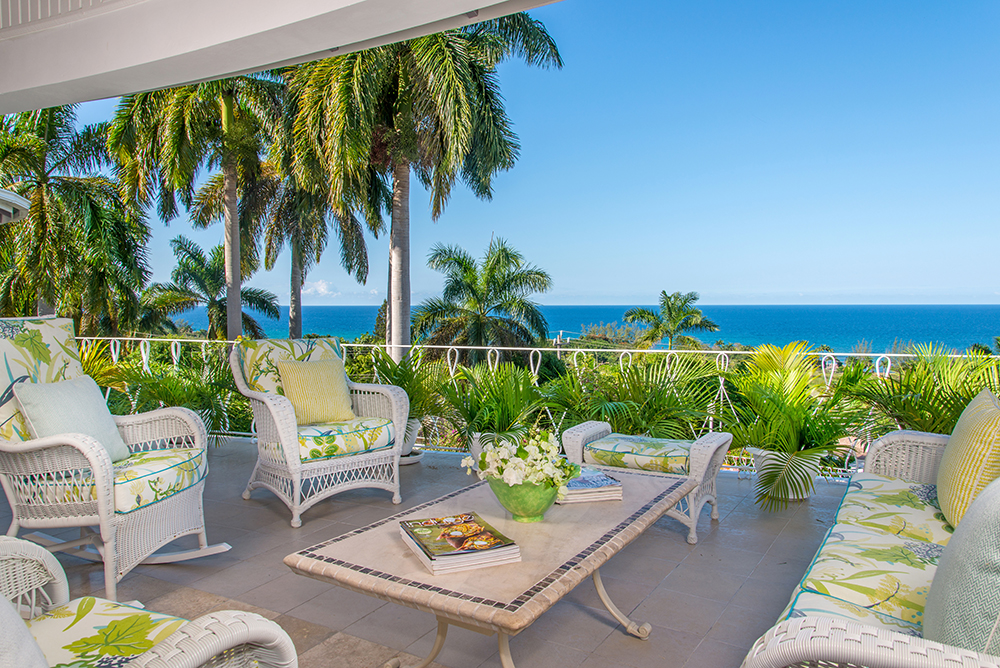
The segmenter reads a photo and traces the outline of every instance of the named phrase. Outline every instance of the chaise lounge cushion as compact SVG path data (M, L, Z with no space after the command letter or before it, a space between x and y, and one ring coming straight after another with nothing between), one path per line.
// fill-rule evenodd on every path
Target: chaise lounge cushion
M919 624L911 623L871 609L818 593L798 589L796 594L784 611L778 618L779 622L792 618L812 616L821 617L829 617L859 622L868 625L917 637L921 636L921 628Z
M1000 654L1000 533L997 529L1000 524L1000 479L986 487L969 508L946 549L934 576L927 602L924 626L924 638L993 655Z
M372 451L392 446L394 442L394 427L391 419L372 417L364 417L333 423L301 426L297 429L301 461L306 462Z
M996 397L987 389L983 389L964 410L954 429L942 456L938 472L937 485L942 511L952 526L957 527L968 507L976 497L987 485L1000 476L1000 406Z
M28 622L29 630L41 648L50 666L71 666L75 668L111 668L125 664L129 658L147 651L178 629L186 620L92 597L84 597L72 601Z
M878 612L919 627L922 622L930 581L944 547L928 541L911 539L901 536L846 524L837 524L831 529L801 583L801 589L830 597L870 610Z
M946 546L954 530L946 521L940 509L935 485L916 483L890 477L867 473L857 473L851 479L836 518L837 523L853 525L900 536L907 539L931 541Z
M586 444L583 449L583 458L585 463L656 471L687 476L689 472L689 458L692 441L614 434Z

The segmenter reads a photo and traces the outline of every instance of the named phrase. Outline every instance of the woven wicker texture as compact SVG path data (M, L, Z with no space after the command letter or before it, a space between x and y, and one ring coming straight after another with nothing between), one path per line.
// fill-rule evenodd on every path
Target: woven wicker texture
M182 625L173 633L147 651L133 657L128 665L137 668L190 668L205 667L248 668L258 666L262 668L297 668L297 656L291 639L278 624L253 613L238 611L222 611L207 614ZM29 599L45 602L29 611L22 607L28 618L68 602L66 595L68 588L65 575L57 560L45 549L33 543L3 536L0 540L0 594L12 601ZM15 583L13 589L7 589L7 583ZM34 588L26 591L26 585Z
M379 488L392 492L393 503L400 503L398 468L403 435L405 431L409 408L408 396L401 388L389 385L348 383L354 414L360 417L379 417L392 420L396 439L391 448L342 456L330 459L302 462L300 452L295 411L290 399L275 391L263 392L254 390L244 374L245 364L255 387L269 386L266 379L273 385L274 372L269 368L251 369L247 350L258 351L264 347L262 342L247 341L233 347L230 357L230 365L237 387L250 401L254 416L258 446L258 459L243 496L247 500L254 489L263 488L272 492L288 506L291 512L291 527L301 527L301 514L320 501L340 492L357 488ZM298 351L301 358L309 351L296 340L268 340L266 348L272 355L284 351ZM317 350L330 354L337 340L311 340ZM269 356L267 364L274 363Z
M688 544L697 544L697 521L704 504L711 503L711 518L716 521L719 517L716 496L716 480L732 439L732 435L724 432L712 432L693 442L691 446L689 462L689 477L698 484L677 506L667 511L667 515L676 519L689 528L687 540ZM611 427L608 422L588 421L566 430L562 436L563 449L568 459L573 463L584 464L584 446L612 434Z

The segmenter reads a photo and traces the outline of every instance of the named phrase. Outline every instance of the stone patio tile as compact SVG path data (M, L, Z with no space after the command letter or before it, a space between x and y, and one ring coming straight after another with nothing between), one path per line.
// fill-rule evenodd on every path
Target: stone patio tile
M591 657L597 656L620 662L633 668L682 668L702 640L700 635L666 628L653 624L649 639L644 641L625 633L619 626L595 651Z
M777 586L772 582L753 578L748 578L730 602L731 605L756 609L758 614L773 620L777 619L778 614L783 610L790 600L793 586L787 586L783 585Z
M451 625L448 630L445 645L435 660L436 663L449 668L465 668L482 664L492 655L498 652L497 634L486 635ZM405 649L407 654L419 657L421 661L430 653L437 635L436 623L435 628L421 637ZM511 640L512 644L519 642L520 636Z
M326 627L339 632L387 603L376 598L338 587L333 587L285 613ZM303 580L307 579L297 575Z
M326 627L308 622L288 615L280 615L274 619L291 638L299 655L307 652L333 635L332 631Z
M776 615L765 615L755 608L730 605L723 613L718 621L705 637L705 639L724 643L747 650L752 646L755 641L775 623Z
M241 562L224 570L200 579L196 581L199 589L231 598L237 598L249 591L281 576L286 574L287 569L283 570L273 564L251 561Z
M745 649L719 642L708 640L704 640L695 650L685 665L685 668L739 668L747 652Z
M618 554L601 567L602 576L606 575L620 579L644 584L655 587L677 567L678 562L671 560L649 557L641 554L624 551Z
M523 633L509 640L512 659L517 668L547 668L560 667L574 668L582 664L590 655L586 652L571 647L542 640L537 637L523 637ZM479 665L482 668L502 668L499 653L495 652ZM462 668L460 665L452 668Z
M648 530L623 549L615 558L623 554L643 556L680 562L688 556L695 548L686 542L687 529L678 523L676 525L682 529L676 531L672 530L665 532L661 532L659 526L657 531ZM677 539L680 533L680 540Z
M762 580L784 589L790 594L792 589L803 577L811 562L812 553L806 557L801 553L790 552L786 553L767 554L756 567L750 577L754 579Z
M627 614L633 610L653 591L654 587L648 584L639 583L610 576L605 574L602 568L602 580L606 590L619 609ZM601 610L606 610L599 597L592 579L588 578L575 587L564 599L576 604Z
M234 610L254 613L271 620L275 620L280 616L277 612L241 601L236 599L222 597L218 604L208 612L214 612L224 610Z
M374 642L379 642L398 650L404 650L433 629L437 628L436 618L433 614L409 608L396 604L388 604L378 608L345 629L346 633Z
M200 616L210 611L221 609L219 606L230 599L189 587L178 587L158 597L145 601L146 608L153 611L185 618L190 620Z
M533 624L513 639L512 644L525 638L533 638L538 640L572 647L589 653L595 650L602 642L619 628L619 624L603 606L599 609L580 605L564 600L558 603L545 613Z
M298 575L288 570L285 574L258 587L250 590L240 595L240 600L267 608L281 613L285 613L307 602L336 586Z
M707 565L689 565L685 562L671 573L658 588L684 593L703 598L724 602L730 601L744 583L745 576L725 571L716 570Z
M336 633L308 650L299 653L299 668L377 668L398 654L398 652L382 645L343 633Z
M764 553L755 552L736 548L730 545L707 539L704 543L699 543L682 562L685 565L705 569L709 569L714 572L726 572L744 576L749 575L761 560Z
M715 545L743 550L764 555L772 544L779 532L772 533L758 530L754 527L726 521L727 523L719 527L715 532L704 538L699 537L699 546L708 546Z
M727 606L726 603L662 588L658 588L645 599L629 617L637 622L649 622L669 629L691 633L703 636L713 627Z

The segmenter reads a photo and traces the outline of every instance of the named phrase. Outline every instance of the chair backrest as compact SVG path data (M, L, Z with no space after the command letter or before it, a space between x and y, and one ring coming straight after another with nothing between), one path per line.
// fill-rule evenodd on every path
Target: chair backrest
M259 340L239 339L235 345L236 354L244 380L250 389L257 392L284 394L276 361L281 360L309 361L337 357L343 360L343 355L339 340L334 337L311 339L265 339Z
M11 441L23 441L31 438L14 396L12 386L18 382L50 383L73 379L84 375L74 331L74 321L67 318L27 318L23 319L0 319L0 383L3 387L0 397L0 438Z

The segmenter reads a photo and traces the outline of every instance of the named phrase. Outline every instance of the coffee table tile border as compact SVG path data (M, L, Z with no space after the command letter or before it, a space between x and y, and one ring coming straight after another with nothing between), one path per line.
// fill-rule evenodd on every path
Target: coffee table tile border
M516 612L535 596L558 580L566 573L621 533L640 517L686 482L687 478L678 478L670 486L613 528L604 534L589 546L559 566L543 579L508 603L457 592L426 583L414 581L377 570L318 554L317 550L371 530L427 507L458 496L486 483L482 481L350 532L341 535L296 553L301 556L351 570L355 572L404 586L443 595L453 599L471 602L510 612ZM629 470L629 474L652 476L656 474Z

